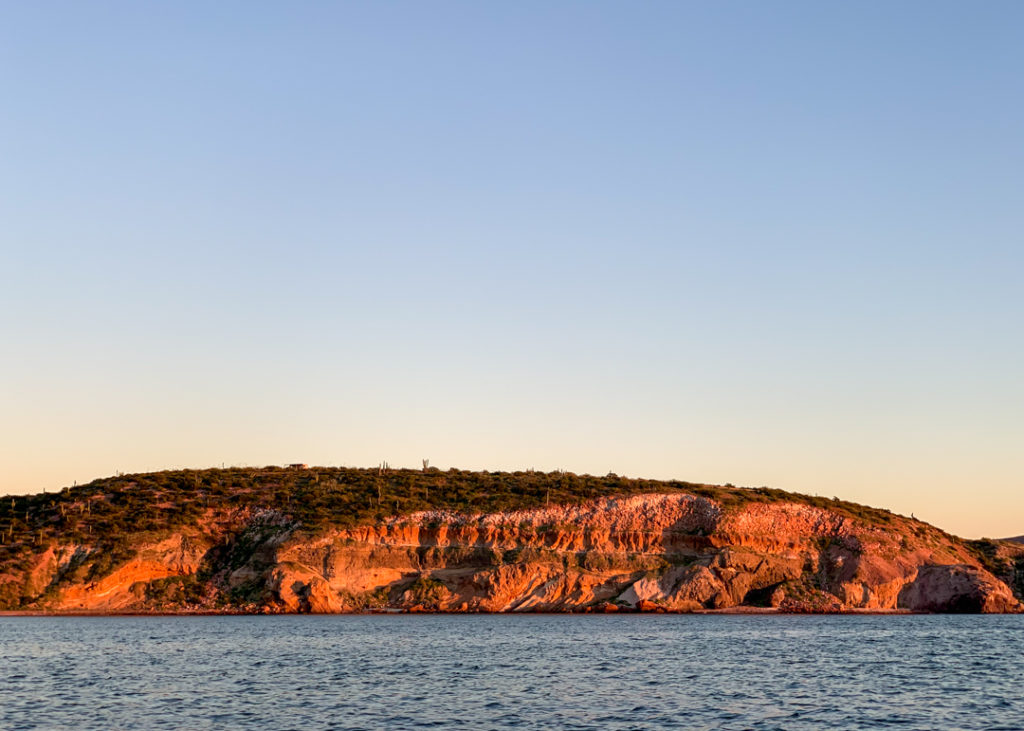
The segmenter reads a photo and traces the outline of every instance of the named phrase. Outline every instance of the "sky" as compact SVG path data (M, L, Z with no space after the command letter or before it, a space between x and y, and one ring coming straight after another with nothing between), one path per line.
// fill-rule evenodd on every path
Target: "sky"
M539 469L771 487L861 502L915 516L967 537L1024 534L1024 204L1024 44L1019 43L1024 6L1015 2L714 2L60 3L0 3L0 494L41 492L121 472L229 465L282 464L433 466L492 470Z

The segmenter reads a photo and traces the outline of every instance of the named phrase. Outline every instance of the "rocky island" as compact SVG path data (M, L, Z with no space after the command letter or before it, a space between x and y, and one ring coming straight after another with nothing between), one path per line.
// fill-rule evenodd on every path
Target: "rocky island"
M1024 545L1010 541L964 540L916 519L839 500L776 490L531 471L510 473L373 468L369 469L295 466L172 471L111 477L52 493L3 498L0 507L0 610L11 612L82 613L496 612L893 611L948 612L1016 612L1024 610Z

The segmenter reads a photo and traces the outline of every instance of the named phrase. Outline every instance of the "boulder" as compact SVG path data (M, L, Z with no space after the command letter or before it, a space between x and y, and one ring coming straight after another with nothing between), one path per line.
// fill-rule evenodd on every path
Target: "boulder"
M916 611L955 613L996 613L1021 611L1021 605L1006 585L984 570L965 564L921 567L915 579L904 587L898 598L898 607Z

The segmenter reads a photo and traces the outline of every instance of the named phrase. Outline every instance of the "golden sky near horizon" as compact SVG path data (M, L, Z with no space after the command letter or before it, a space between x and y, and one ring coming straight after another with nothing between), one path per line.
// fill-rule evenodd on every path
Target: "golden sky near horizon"
M47 491L113 473L239 464L431 464L472 469L544 469L770 487L851 500L919 517L959 535L995 537L1024 534L1024 245L1024 125L1022 4L814 4L724 6L715 4L477 4L446 13L424 4L247 5L245 14L186 3L163 7L18 4L0 25L0 159L0 493Z

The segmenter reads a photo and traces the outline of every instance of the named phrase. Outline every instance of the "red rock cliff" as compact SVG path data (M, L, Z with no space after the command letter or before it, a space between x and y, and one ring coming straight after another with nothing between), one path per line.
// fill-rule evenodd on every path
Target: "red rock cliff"
M895 610L977 612L1015 612L1023 608L1011 588L1024 548L995 542L988 558L962 541L918 521L894 516L884 526L831 509L781 500L725 505L711 498L677 492L605 497L568 505L483 514L442 511L418 512L359 527L304 533L282 513L266 510L210 511L198 525L154 539L138 538L129 554L98 572L97 561L111 559L89 545L55 543L38 549L27 561L0 574L0 594L9 609L44 609L52 611L197 611L334 612L378 610L477 612L542 611L690 611L755 606L793 611Z

